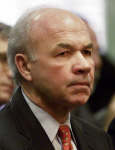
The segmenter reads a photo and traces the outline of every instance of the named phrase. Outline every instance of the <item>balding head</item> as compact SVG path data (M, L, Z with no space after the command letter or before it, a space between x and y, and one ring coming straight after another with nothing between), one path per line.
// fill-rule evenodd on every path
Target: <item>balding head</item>
M14 73L14 77L17 81L21 81L23 79L19 72L15 63L15 57L17 53L19 53L26 54L30 60L30 61L34 61L35 59L35 55L34 55L36 48L36 46L41 45L42 42L45 42L45 38L52 34L52 38L55 32L56 33L57 33L61 31L67 30L70 32L74 29L78 34L82 31L83 32L87 30L87 28L84 22L78 17L70 12L67 11L62 9L54 8L40 8L38 9L32 10L32 11L21 17L12 30L11 35L9 40L8 51L8 55L9 63ZM82 38L84 38L83 35Z
M37 25L41 26L42 27L48 27L52 28L50 27L56 28L58 27L59 29L59 23L61 27L61 24L64 24L66 28L66 25L71 24L73 24L73 21L77 23L77 25L78 31L82 26L83 24L84 26L84 22L78 17L70 12L67 11L62 9L54 8L42 8L44 9L40 9L39 11L34 11L31 15L31 25L34 24L38 23Z
M43 35L43 38L49 34L52 34L57 32L62 31L66 29L68 30L68 27L71 26L76 27L76 31L78 31L84 28L85 31L86 29L86 27L83 21L78 17L70 12L69 12L65 10L54 8L43 8L38 11L34 11L31 15L30 30L29 32L30 36L32 42L32 40L36 41L36 38L38 41L38 38L42 38Z

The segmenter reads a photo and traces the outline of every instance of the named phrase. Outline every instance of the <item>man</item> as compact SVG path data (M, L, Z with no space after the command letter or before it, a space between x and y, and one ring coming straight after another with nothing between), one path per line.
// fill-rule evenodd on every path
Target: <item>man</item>
M70 112L73 108L86 103L90 95L93 86L94 74L94 63L92 57L92 43L86 25L80 18L65 10L53 8L43 8L39 9L36 9L23 16L17 23L13 29L10 36L8 50L8 57L10 65L14 73L15 78L20 86L14 94L11 101L3 110L0 114L0 148L6 150L46 150L68 150L100 150L104 149L108 150L112 149L111 141L108 136L102 131L86 123L79 119L75 119L70 116Z
M6 52L7 54L8 39L9 33L11 29L11 27L2 23L0 23L0 109L4 106L2 105L8 102L13 90L13 84L12 75L11 71L8 66Z

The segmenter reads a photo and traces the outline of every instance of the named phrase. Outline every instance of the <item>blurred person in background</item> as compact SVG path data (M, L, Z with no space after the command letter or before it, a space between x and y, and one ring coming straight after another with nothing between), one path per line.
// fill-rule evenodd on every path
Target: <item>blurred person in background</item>
M106 55L106 54L101 56L101 67L98 80L97 79L96 85L94 91L89 100L90 108L93 113L96 113L100 110L104 108L109 105L110 101L115 93L115 65L113 64L112 63Z
M105 55L101 55L100 52L100 50L98 42L96 38L96 35L92 29L90 29L90 34L94 44L94 50L95 48L93 55L95 63L95 80L94 89L92 94L89 99L88 104L90 111L93 115L99 126L100 127L106 130L107 130L109 124L113 117L112 113L113 114L115 114L115 110L113 111L114 100L115 88L115 66L109 59L105 53Z
M109 105L108 106L107 115L106 116L105 123L105 127L104 127L106 131L107 131L111 122L115 116L115 94L114 94Z
M0 24L0 108L1 110L4 105L2 104L6 104L8 102L11 95L13 91L13 83L11 70L9 68L7 61L7 52L8 42L9 32L10 34L11 27L5 24L1 23Z
M107 122L109 122L110 123L110 125L108 124L107 125L109 125L106 127L107 130L107 127L108 127L108 134L110 134L111 138L112 138L113 144L114 145L114 149L115 149L115 95L113 97L112 103L110 104L110 106L109 106L109 113L108 113L108 118L107 119L108 119ZM110 120L110 118L113 118L112 121ZM111 122L111 123L110 122ZM109 126L109 127L108 126Z

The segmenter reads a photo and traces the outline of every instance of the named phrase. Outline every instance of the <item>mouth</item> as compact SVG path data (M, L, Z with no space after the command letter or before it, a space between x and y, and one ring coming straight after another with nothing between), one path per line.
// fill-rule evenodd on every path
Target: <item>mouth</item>
M75 86L86 87L84 86L89 87L90 87L90 83L88 81L76 82L78 81L73 81L67 86Z
M84 94L89 96L91 92L91 90L90 83L87 81L81 81L83 82L79 81L81 82L72 81L68 86L70 90L71 93L75 95L78 94Z

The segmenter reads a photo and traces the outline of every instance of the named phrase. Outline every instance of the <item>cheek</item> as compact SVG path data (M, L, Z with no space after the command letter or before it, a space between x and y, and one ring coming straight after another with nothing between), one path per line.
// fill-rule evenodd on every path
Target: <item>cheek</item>
M42 73L42 75L47 77L48 78L50 79L48 80L57 80L55 79L63 81L64 80L69 76L67 75L70 70L69 71L70 67L70 63L67 63L67 61L65 62L66 61L62 61L49 57L42 57L40 58L39 59L37 66L39 66L39 68L38 68L40 72L41 75Z
M61 81L61 83L65 81L67 77L67 72L64 66L56 65L55 66L51 66L49 70L49 76L51 79L52 80L57 83L60 83Z
M37 80L39 80L50 85L51 83L56 85L60 85L64 82L65 82L66 77L67 79L67 72L66 70L68 69L65 69L65 65L59 64L52 62L46 62L40 61L36 66L36 68L34 64L33 68L34 66L32 73L34 77L35 82Z

